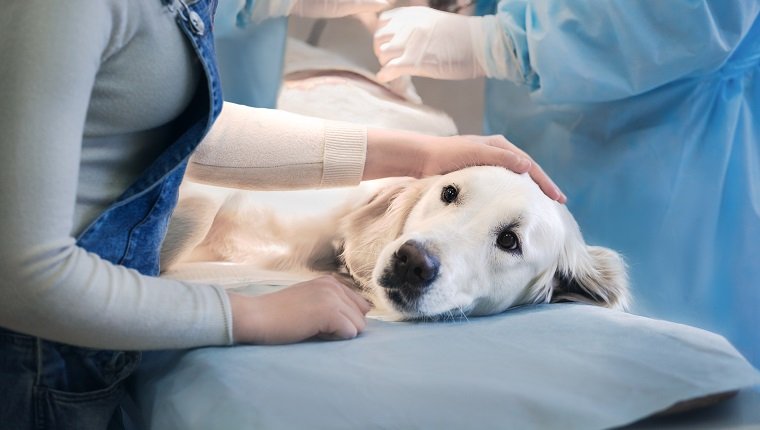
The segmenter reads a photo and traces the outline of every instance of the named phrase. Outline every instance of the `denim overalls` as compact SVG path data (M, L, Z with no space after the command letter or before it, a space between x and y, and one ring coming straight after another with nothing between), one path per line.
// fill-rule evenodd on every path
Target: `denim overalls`
M124 381L136 369L141 353L134 351L109 351L88 349L47 341L0 328L0 429L18 430L33 429L95 429L118 428L131 421L122 417L123 405L129 404ZM208 91L201 88L181 119L186 131L158 157L134 183L76 239L79 246L113 263L136 269L144 275L156 276L159 272L159 251L166 232L170 215L176 203L178 190L189 156L221 111L222 97L216 68L211 27L211 21L217 0L156 0L177 11L177 23L190 40L204 69Z

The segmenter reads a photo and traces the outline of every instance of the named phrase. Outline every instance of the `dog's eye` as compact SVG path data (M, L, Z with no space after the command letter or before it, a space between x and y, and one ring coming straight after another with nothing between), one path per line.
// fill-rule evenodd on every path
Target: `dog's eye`
M512 230L506 230L501 232L497 238L497 246L501 249L505 251L519 251L520 246L519 241L517 236Z
M441 194L441 200L447 204L449 204L455 201L458 195L458 191L456 187L452 185L448 185L443 188Z

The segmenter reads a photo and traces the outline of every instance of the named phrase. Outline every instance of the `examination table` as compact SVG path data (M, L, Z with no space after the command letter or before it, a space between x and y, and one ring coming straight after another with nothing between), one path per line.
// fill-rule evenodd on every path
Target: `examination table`
M389 322L371 318L364 333L350 341L312 341L292 345L201 348L188 351L147 353L136 379L139 404L150 429L451 429L484 428L525 429L604 429L633 424L626 429L760 429L760 374L723 337L696 328L587 305L554 304L519 307L498 315L441 322ZM302 280L302 275L262 271L248 266L223 263L192 263L179 266L167 276L206 282L213 280L242 293L259 294ZM636 422L676 405L687 411Z

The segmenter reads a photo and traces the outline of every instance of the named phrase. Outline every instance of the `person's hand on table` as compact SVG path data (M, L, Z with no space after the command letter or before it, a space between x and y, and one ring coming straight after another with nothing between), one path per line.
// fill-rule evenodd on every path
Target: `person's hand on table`
M247 296L233 293L229 294L233 317L233 336L235 343L272 344L293 343L316 337L323 339L352 339L362 332L366 324L365 314L372 308L369 302L334 276L323 276L318 278L296 284L275 292L258 296Z

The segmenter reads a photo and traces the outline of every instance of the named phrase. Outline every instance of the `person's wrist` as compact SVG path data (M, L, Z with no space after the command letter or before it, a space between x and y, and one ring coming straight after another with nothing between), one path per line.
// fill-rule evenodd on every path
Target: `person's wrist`
M363 180L402 176L419 177L423 176L425 163L429 155L426 149L429 145L427 141L431 136L412 132L380 129L369 129L367 135L367 155Z
M258 301L256 297L232 293L228 293L232 315L232 327L233 343L237 344L242 343L255 343L258 337L256 328L258 324L257 320L261 315L256 309Z

